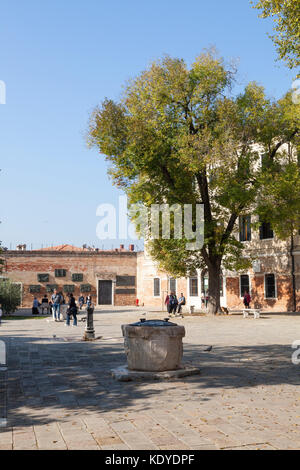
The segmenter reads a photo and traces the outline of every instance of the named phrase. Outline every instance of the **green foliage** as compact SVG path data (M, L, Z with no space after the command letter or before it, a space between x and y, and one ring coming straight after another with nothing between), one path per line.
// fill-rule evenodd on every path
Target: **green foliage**
M185 275L197 268L207 266L209 271L217 276L221 265L233 269L243 269L251 264L251 260L243 258L243 245L236 240L234 232L239 215L253 213L257 205L257 195L263 198L262 186L266 187L259 164L261 152L265 154L268 162L273 165L282 158L286 164L289 158L281 151L288 142L294 152L298 145L299 107L293 103L289 94L277 103L266 97L264 89L255 83L250 83L238 97L231 96L231 87L236 72L211 50L200 55L189 69L183 60L166 57L154 63L129 84L120 103L106 100L93 113L90 120L89 143L96 146L110 163L109 172L115 184L125 190L131 203L142 202L147 208L154 204L204 204L204 247L198 252L187 251L185 247L187 240L156 240L148 239L149 250L160 266L176 277Z
M262 10L260 17L265 18L270 17L274 18L275 25L274 27L275 35L270 36L276 46L279 58L284 60L290 69L300 66L300 5L299 0L260 0L259 2L255 3L254 8Z
M21 294L20 285L14 283L9 280L0 280L0 303L5 314L13 313L21 303Z
M299 231L300 225L300 169L298 164L294 162L290 162L285 165L278 165L276 170L269 168L261 174L261 186L260 190L263 194L259 201L256 212L263 221L270 222L278 237L286 240L289 236L294 235Z
M4 260L1 258L1 254L3 251L2 247L1 246L1 241L0 244L0 274L2 273L4 264Z

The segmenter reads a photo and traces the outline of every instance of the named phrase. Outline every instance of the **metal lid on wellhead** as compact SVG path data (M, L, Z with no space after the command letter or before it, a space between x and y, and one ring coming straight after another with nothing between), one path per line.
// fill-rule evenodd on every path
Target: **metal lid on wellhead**
M141 326L156 327L160 327L179 326L175 323L169 322L169 319L167 318L163 319L165 320L158 319L146 320L145 318L141 318L139 322L133 323L129 325L132 326Z

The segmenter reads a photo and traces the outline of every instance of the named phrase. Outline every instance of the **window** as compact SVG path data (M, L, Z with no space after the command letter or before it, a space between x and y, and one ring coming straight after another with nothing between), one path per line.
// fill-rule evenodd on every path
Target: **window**
M189 295L194 297L198 296L198 277L190 277L189 280Z
M72 281L75 282L82 282L83 280L83 274L81 273L73 273L72 276Z
M275 275L273 274L266 274L265 277L265 298L276 298L276 288Z
M160 295L160 279L158 278L154 278L153 283L154 281L154 295L155 297L159 297Z
M170 278L169 281L169 288L170 292L174 292L172 293L176 294L176 279L174 278Z
M65 277L66 275L66 270L64 269L55 269L55 277Z
M248 216L240 216L239 219L239 238L241 242L247 241L251 241L251 217L250 215Z
M224 296L223 287L223 277L224 276L220 275L220 296L222 297Z
M271 239L275 236L274 235L273 231L269 222L262 222L260 226L260 238L261 240L266 239Z
M248 293L250 293L250 289L249 276L247 275L241 275L240 278L240 296L243 297L245 293L245 291Z
M206 296L208 295L209 277L208 272L206 271L202 271L201 277L202 291L202 295Z
M38 282L49 282L49 274L38 274L37 276Z

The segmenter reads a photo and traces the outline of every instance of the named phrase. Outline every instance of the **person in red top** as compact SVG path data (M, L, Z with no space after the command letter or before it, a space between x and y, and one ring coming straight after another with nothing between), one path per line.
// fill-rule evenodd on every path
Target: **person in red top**
M246 291L245 290L244 295L243 302L246 308L249 308L251 300L250 294Z

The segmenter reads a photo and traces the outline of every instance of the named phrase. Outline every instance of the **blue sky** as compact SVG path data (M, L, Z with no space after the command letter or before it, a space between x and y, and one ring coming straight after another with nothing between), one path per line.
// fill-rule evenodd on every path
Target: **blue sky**
M2 3L0 21L0 79L6 83L6 105L0 104L0 191L0 238L4 246L13 247L20 242L36 248L53 244L70 243L80 246L85 243L100 247L110 248L124 242L128 246L129 240L98 240L96 234L96 207L102 203L111 203L118 207L118 198L122 193L113 187L106 174L107 164L95 149L87 149L85 137L89 115L93 108L106 97L118 99L127 80L142 71L149 63L165 54L185 59L188 64L205 48L214 45L226 60L239 59L237 92L250 81L255 80L266 88L268 95L278 98L291 87L294 74L276 60L275 48L267 33L272 31L272 21L259 19L257 11L252 9L249 0L213 0L209 2L198 0L153 0L149 1L125 0L44 0L11 0Z

